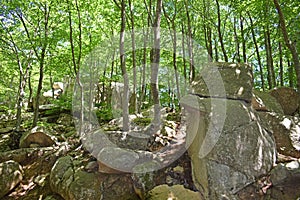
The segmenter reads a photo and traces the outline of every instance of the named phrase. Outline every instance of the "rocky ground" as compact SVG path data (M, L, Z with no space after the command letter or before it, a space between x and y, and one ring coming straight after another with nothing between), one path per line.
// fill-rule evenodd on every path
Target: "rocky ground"
M148 185L140 187L146 177L143 175L134 176L133 173L125 173L112 171L108 168L100 167L95 157L82 145L79 137L77 136L72 116L65 113L61 113L56 116L45 116L39 126L33 129L29 128L32 113L25 113L21 132L15 132L13 127L15 122L12 116L4 116L0 125L1 143L0 162L1 174L0 193L1 199L117 199L134 199L145 198L154 199L156 195L160 196L169 195L169 191L173 191L179 192L181 196L197 195L191 176L191 171L190 160L187 153L183 153L173 162L169 165L147 174L151 179L151 184L145 180ZM122 135L116 120L102 127L111 141L123 148L144 150L151 151L150 148L158 150L172 140L172 136L170 130L175 127L177 123L170 121L169 128L163 129L170 132L158 136L155 143L155 138L151 138L152 145L140 143L129 136L127 141L121 140ZM136 121L141 127L145 126L144 121L140 122ZM154 188L160 184L159 188Z
M120 121L116 119L101 127L107 139L138 158L146 155L139 152L148 152L152 156L150 164L131 163L137 171L122 172L104 165L97 157L103 155L103 151L95 153L81 142L80 138L76 133L75 125L76 121L69 113L64 112L47 115L43 115L39 127L30 128L32 113L28 112L24 113L21 132L14 131L15 118L13 114L1 112L0 135L0 199L6 200L13 199L45 199L49 200L76 199L123 199L169 199L204 199L203 195L194 184L190 157L187 152L173 153L170 149L180 149L184 143L184 138L181 134L184 127L180 122L180 115L173 112L165 112L164 125L159 133L151 137L145 138L130 135L139 133L139 130L149 130L149 118L145 115L131 116L132 126L136 126L135 131L124 136L120 128ZM262 199L295 200L300 197L300 167L299 138L300 122L299 117L286 114L272 103L265 105L260 102L252 103L252 106L263 120L265 126L275 138L277 151L276 164L271 171L250 183L235 193L237 199ZM171 161L166 165L154 171L139 173L138 169L143 169L153 164L163 165L164 161ZM255 98L270 100L271 97L265 97L260 94L256 94ZM120 152L113 148L106 148L107 151ZM119 161L126 163L126 158ZM159 151L169 146L165 151ZM173 158L175 154L180 156Z

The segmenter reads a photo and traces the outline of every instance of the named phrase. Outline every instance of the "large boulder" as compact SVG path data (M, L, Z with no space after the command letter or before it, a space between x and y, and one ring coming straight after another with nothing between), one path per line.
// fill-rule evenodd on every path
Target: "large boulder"
M101 182L95 174L86 172L75 168L72 158L69 156L59 158L51 170L50 179L50 184L53 191L59 194L66 200L72 200L77 199L75 200L96 199L101 199L101 192L100 188Z
M83 170L82 164L83 160L76 160L69 156L65 156L57 160L51 171L50 178L50 184L52 191L60 195L66 200L106 199L115 200L138 200L138 196L134 193L131 179L130 174L106 174L95 172L91 173Z
M273 112L281 114L283 114L283 110L281 106L278 102L276 98L272 96L269 92L264 92L256 90L253 90L253 95L251 103L252 107L257 111L264 112Z
M51 146L55 144L55 138L48 134L43 127L36 127L29 131L23 134L20 140L19 146L22 148L37 147L35 146L42 147L47 147Z
M22 181L23 177L23 170L21 166L16 162L12 160L11 160L1 163L0 164L0 198L1 198L14 188Z
M183 187L183 185L175 185L170 187L167 185L162 185L155 187L155 188L148 192L147 197L148 200L165 200L169 199L174 200L201 200L203 199L200 194L200 193L192 191Z
M233 99L243 100L247 102L251 102L252 96L253 76L251 70L251 66L245 64L223 63L210 63L202 69L199 75L195 77L195 79L192 83L193 93L201 96L208 97L213 97Z
M276 88L271 90L270 93L273 97L275 97L281 106L283 110L284 114L289 115L293 115L298 110L299 106L300 98L297 92L292 88L284 87L279 87L281 88Z
M106 173L124 173L132 172L133 169L135 165L136 165L139 158L139 155L135 152L133 150L120 148L118 147L104 147L99 153L97 158L99 166L99 172Z
M260 118L264 121L264 125L266 129L273 134L276 144L277 152L283 155L298 158L300 158L300 119L296 117L281 115L283 114L271 113L265 112L267 113L259 113Z
M201 98L197 97L193 105L185 105L189 112L187 120L188 124L187 133L187 139L188 151L192 161L192 168L193 178L196 186L206 199L221 199L224 195L231 199L236 199L235 194L249 184L253 182L260 176L268 173L275 163L276 155L276 149L274 139L260 124L260 120L250 106L242 101L221 99ZM222 108L226 108L226 112L222 112Z
M270 198L268 199L299 199L300 193L300 161L298 160L286 163L279 163L270 173L270 180L272 183L272 187L270 193Z

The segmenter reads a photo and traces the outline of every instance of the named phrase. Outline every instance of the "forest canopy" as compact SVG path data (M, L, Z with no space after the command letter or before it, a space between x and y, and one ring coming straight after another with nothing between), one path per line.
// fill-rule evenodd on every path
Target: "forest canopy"
M1 105L13 109L17 106L19 116L24 102L31 102L34 98L38 100L41 95L52 87L53 83L59 81L64 82L70 78L79 81L79 71L89 54L99 47L109 49L108 38L113 38L118 45L109 57L103 58L102 69L101 73L97 79L99 83L108 85L112 82L123 82L124 74L128 74L127 80L137 99L135 109L141 109L144 102L156 102L148 95L155 92L154 87L158 88L160 104L172 107L178 105L178 100L188 84L193 80L197 71L195 64L198 60L196 52L201 50L206 57L207 61L222 62L249 63L253 69L255 89L264 90L282 86L288 86L299 90L300 74L299 58L300 16L300 6L297 1L259 0L242 1L238 0L205 0L201 1L189 0L142 1L122 0L90 0L86 1L74 0L59 1L49 0L27 0L17 1L7 0L0 3L0 64L1 68L0 91L0 99ZM170 49L157 51L155 45L164 46L166 41L159 41L159 30L161 35L168 35ZM124 42L126 48L122 47L122 42L118 41L122 32L127 34ZM157 67L157 77L150 71ZM158 80L158 85L150 85L150 77L152 82ZM154 35L149 27L154 27ZM159 67L151 64L159 62ZM34 123L38 123L36 114Z

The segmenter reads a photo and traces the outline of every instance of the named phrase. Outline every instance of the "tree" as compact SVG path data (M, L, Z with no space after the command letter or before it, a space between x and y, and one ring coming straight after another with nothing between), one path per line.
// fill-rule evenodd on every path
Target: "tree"
M155 131L159 130L161 121L160 119L161 115L160 110L160 102L159 98L158 81L158 74L160 59L160 26L161 20L162 4L162 0L157 0L156 5L156 12L154 21L153 26L154 43L152 49L151 48L152 54L151 59L151 92L153 97L154 107L154 118L152 124L154 127L154 131Z
M294 64L294 66L297 78L297 88L299 95L300 93L300 67L299 56L297 50L296 43L293 41L291 41L287 30L285 19L285 17L283 13L280 5L278 1L279 0L273 0L275 5L275 7L278 13L280 24L280 25L285 43L288 48L290 51L291 52Z

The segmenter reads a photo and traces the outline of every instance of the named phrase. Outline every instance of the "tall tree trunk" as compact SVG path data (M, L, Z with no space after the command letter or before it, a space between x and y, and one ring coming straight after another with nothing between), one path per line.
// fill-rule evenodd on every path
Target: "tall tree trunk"
M79 118L78 131L80 135L84 133L84 108L83 110L84 104L83 106L84 102L83 88L80 77L80 62L82 54L82 34L81 21L81 17L79 8L77 0L75 0L76 12L77 10L78 26L79 33L78 37L79 45L79 50L78 55L76 60L74 42L73 35L72 16L69 0L67 0L68 5L69 17L68 15L69 21L69 26L70 32L69 39L71 47L72 60L73 64L73 69L76 76L76 81L77 85L79 88L79 96L80 108L79 113L80 111Z
M223 54L223 55L225 62L228 62L228 58L224 44L223 37L221 29L221 20L220 5L218 0L216 0L217 8L218 19L218 23L217 28L220 41L221 47Z
M218 45L217 37L215 35L214 40L214 47L215 57L215 61L218 62L219 60Z
M43 48L42 50L40 63L39 70L39 79L37 91L35 99L36 100L35 103L34 117L33 120L32 127L35 127L37 124L39 113L40 98L41 94L42 86L43 82L44 70L44 61L46 48Z
M130 13L131 29L132 48L132 53L133 71L133 89L132 94L133 102L130 103L133 103L132 108L133 109L132 112L135 113L136 113L138 109L137 107L136 90L137 82L136 63L136 52L135 35L135 24L133 10L131 0L129 0Z
M163 8L164 14L168 21L168 25L170 33L172 39L173 49L173 65L175 77L177 94L177 99L180 99L180 93L179 80L177 66L177 39L176 26L175 22L177 10L176 4L176 2L174 6L175 8L175 9L173 17L171 19L170 17L166 12L164 8L163 6ZM171 26L169 25L170 23L171 25Z
M233 27L234 25L233 29L234 27L234 34L236 50L234 57L232 62L234 62L236 56L237 60L237 61L239 64L241 60L240 59L240 49L239 42L240 44L239 39L237 33L237 27L236 29L237 23L236 17L234 17L234 22Z
M161 18L162 4L162 0L157 0L155 17L153 25L154 37L154 45L152 49L153 57L152 55L151 70L151 92L153 97L154 109L154 118L152 124L154 127L154 132L155 132L160 129L161 120L160 117L161 117L160 108L159 92L158 83L158 74L160 58L160 26Z
M282 45L280 41L278 45L279 45L279 68L280 82L280 86L284 86L284 79L283 74L284 76L283 67L283 60Z
M212 37L212 32L211 27L208 22L209 22L210 10L210 6L209 1L203 0L203 8L204 12L203 17L203 28L205 40L206 47L208 54L208 61L211 62L212 62L213 58L213 54Z
M292 66L289 58L287 58L288 67L288 71L289 83L289 87L293 88L294 86L294 73L293 66Z
M183 72L185 84L186 84L187 76L187 69L186 65L185 52L186 54L185 49L185 37L186 39L185 35L184 26L182 22L181 26L182 40L182 51L183 57L182 55L183 65Z
M250 14L251 13L247 13L249 17L250 21L251 29L251 33L252 37L255 47L259 69L261 82L261 86L264 91L265 89L265 83L263 73L263 69L261 61L259 47L256 39L256 35L254 31L254 26L252 18Z
M142 106L145 98L146 90L146 72L147 54L147 44L149 32L147 27L146 29L144 26L143 31L144 38L143 43L143 49L142 66L142 73L141 90L141 94L139 102L139 113L141 112Z
M32 127L35 127L37 124L38 119L39 115L39 104L41 92L43 84L44 70L44 65L46 53L46 51L48 44L48 31L49 25L48 27L50 11L51 7L48 7L46 3L45 2L44 9L44 38L43 45L41 50L41 54L39 56L37 55L39 62L39 81L36 95L35 100L35 107L33 120Z
M264 31L265 41L266 56L267 62L267 68L268 74L267 81L268 79L269 89L275 88L274 87L276 86L275 77L274 66L273 62L271 45L270 40L270 36L269 27L267 26Z
M185 0L184 0L186 12L187 19L188 33L187 43L188 47L189 61L190 59L189 65L190 63L190 73L189 78L191 83L194 80L195 76L194 56L193 53L193 35L192 31L191 22L189 11L188 5L189 1Z
M300 95L300 65L299 56L297 51L296 44L291 41L288 34L285 21L285 18L280 6L278 0L273 0L277 11L279 16L280 24L283 35L284 40L292 55L295 70L297 79L297 90Z
M240 26L242 45L242 46L243 62L246 63L247 61L246 46L245 34L244 27L244 18L241 14L240 16Z
M128 109L129 101L129 80L126 68L125 57L125 51L124 47L125 37L125 27L126 23L125 8L125 0L121 0L121 21L120 40L120 56L121 68L124 81L124 96L122 104L123 114L122 112L123 120L123 126L122 130L127 132L128 130L129 132L129 107Z

